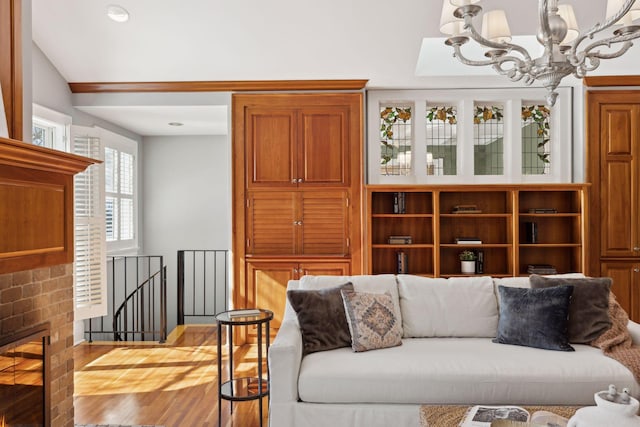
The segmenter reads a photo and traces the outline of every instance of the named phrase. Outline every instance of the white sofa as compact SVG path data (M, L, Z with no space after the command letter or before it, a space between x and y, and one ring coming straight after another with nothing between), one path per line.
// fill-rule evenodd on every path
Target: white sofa
M529 287L529 278L504 278L476 277L445 279L431 279L406 275L379 275L375 276L305 276L299 281L289 281L288 289L319 289L352 282L356 292L386 292L391 294L403 326L402 346L355 353L350 347L312 353L303 356L303 341L296 314L287 300L283 322L269 351L270 387L270 405L269 418L271 427L350 426L419 426L419 407L423 404L442 404L593 405L594 392L606 389L609 384L629 388L633 396L639 397L640 386L627 368L590 345L572 344L576 352L554 351L528 347L493 343L498 323L499 302L496 291L498 285ZM640 325L630 322L629 328L635 343L640 341Z

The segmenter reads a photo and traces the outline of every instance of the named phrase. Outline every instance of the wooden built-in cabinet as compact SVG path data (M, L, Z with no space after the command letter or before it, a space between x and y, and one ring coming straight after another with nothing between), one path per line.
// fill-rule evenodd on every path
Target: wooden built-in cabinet
M280 324L286 299L285 289L288 281L306 274L360 274L362 270L362 191L363 185L362 142L362 93L238 94L233 95L233 182L234 210L233 219L234 287L233 302L235 307L258 307L274 310L274 331Z
M283 255L302 254L344 256L349 253L348 207L350 202L347 191L308 191L302 192L278 191L250 192L247 197L247 232L246 253L253 255Z
M636 261L615 261L606 261L601 264L601 275L607 277L611 277L613 282L611 291L613 292L621 306L628 314L631 319L640 319L640 304L637 303L640 301L640 260Z
M255 307L267 307L275 313L271 325L276 330L281 325L286 300L286 287L289 280L298 279L304 275L351 275L350 261L346 260L308 260L302 261L281 259L283 258L252 260L247 262L247 296L248 306Z
M618 300L633 320L640 321L640 140L640 91L618 90L587 92L587 176L593 187L591 233L593 237L593 244L590 256L590 262L599 268L600 275L612 277L614 281L613 288Z
M248 189L284 187L343 186L348 187L350 182L349 171L351 160L349 133L350 121L350 105L312 105L306 101L302 104L295 105L295 98L287 99L285 104L275 102L282 98L277 98L272 105L264 106L247 105L244 111L246 127L246 168ZM334 99L338 104L344 101Z
M483 252L483 274L500 277L526 275L529 264L552 264L559 273L587 271L584 258L587 245L585 230L587 186L582 184L543 185L423 186L367 186L367 261L365 270L371 274L398 273L398 251L405 254L409 273L427 276L442 277L460 275L459 253L466 248ZM537 240L531 243L526 237L528 223L537 223ZM394 213L394 200L400 192L404 195L404 212ZM411 236L410 244L389 244L389 236ZM474 205L479 212L454 214L455 206ZM478 238L482 244L458 244L456 238ZM554 209L547 213L534 213L529 211L538 208Z

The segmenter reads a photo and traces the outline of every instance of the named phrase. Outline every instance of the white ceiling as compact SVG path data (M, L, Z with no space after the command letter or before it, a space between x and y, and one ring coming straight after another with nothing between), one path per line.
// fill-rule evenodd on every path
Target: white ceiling
M368 88L418 88L468 85L468 78L452 80L447 61L455 62L448 51L421 59L422 71L416 76L416 65L424 38L442 37L438 30L442 0L406 0L395 2L384 0L328 0L311 2L295 0L32 0L33 40L68 82L267 80L306 79L369 79ZM485 0L480 3L485 10L505 8L514 35L535 33L537 1L531 0ZM574 5L579 25L583 28L593 26L604 14L607 0L566 1ZM119 116L115 108L102 109L95 105L90 112L118 123L144 106L122 109ZM115 23L106 17L106 6L115 2L127 9L132 17L127 23ZM167 120L170 115L165 109L157 108L154 113ZM504 77L492 76L498 85L508 85ZM640 48L636 47L628 54L640 59ZM151 132L142 127L139 132Z

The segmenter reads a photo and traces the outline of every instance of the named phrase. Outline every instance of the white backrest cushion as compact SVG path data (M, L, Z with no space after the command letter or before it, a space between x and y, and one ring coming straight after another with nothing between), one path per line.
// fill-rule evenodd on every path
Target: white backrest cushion
M300 278L300 285L299 289L316 290L340 285L350 281L354 285L354 292L383 293L387 292L391 295L395 309L397 318L401 322L402 316L399 299L398 287L395 274L381 274L379 275L365 275L343 276L320 276L306 275Z
M408 275L398 275L398 286L403 325L403 337L496 337L498 321L498 310L497 303L493 289L493 282L490 276L462 278L430 278Z

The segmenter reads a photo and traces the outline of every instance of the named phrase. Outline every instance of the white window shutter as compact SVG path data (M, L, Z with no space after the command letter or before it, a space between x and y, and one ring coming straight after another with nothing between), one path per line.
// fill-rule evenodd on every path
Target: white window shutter
M75 229L74 237L75 241L74 297L75 301L75 319L79 320L107 315L106 245L105 232L105 221L104 168L103 164L95 164L75 176L74 189ZM76 154L96 159L103 160L103 147L95 129L90 129L72 126L72 150Z

